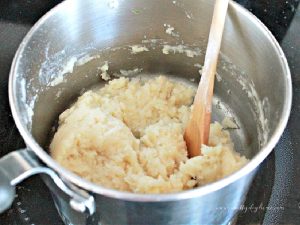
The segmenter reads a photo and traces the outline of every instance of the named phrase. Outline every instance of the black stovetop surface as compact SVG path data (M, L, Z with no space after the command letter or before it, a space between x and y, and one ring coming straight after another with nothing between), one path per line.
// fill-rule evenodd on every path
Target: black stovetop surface
M244 205L241 209L238 219L237 224L300 224L300 152L298 148L300 140L300 96L300 6L296 8L300 0L236 0L251 11L266 24L280 43L288 59L292 74L293 84L293 104L291 116L286 130L272 154L264 161L252 185ZM17 130L10 111L8 100L8 76L13 57L24 36L37 20L51 8L60 2L59 0L0 0L0 157L7 153L25 146L23 141ZM37 176L24 182L17 187L17 196L11 209L0 215L0 225L59 225L63 224L57 213L48 190L39 177Z

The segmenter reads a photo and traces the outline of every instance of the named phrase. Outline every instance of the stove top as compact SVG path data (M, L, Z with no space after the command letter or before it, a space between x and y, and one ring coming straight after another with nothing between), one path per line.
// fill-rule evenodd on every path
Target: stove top
M300 224L300 152L297 148L300 141L300 48L300 7L297 8L299 0L236 0L251 11L266 24L280 43L288 59L292 74L293 82L293 104L291 116L286 130L272 154L264 161L251 187L245 203L241 208L236 224ZM50 9L61 1L55 0L1 0L0 5L0 147L0 157L14 150L24 147L25 145L16 127L11 114L8 101L8 76L13 56L24 36L38 19ZM11 209L0 215L0 225L63 225L52 201L50 192L37 175L18 186L16 198Z

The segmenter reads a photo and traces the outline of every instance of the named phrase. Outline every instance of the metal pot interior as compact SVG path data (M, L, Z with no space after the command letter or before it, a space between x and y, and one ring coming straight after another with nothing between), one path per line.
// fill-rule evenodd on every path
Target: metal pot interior
M110 75L121 74L120 70L133 70L137 68L143 74L150 76L161 74L183 79L196 85L200 78L198 64L203 64L206 45L213 7L213 1L198 0L154 1L139 0L123 1L84 1L76 0L74 1L65 1L45 16L33 29L24 41L16 57L15 67L12 71L13 93L17 110L23 126L30 131L36 142L47 151L58 116L62 112L72 104L80 94L96 85L101 85L105 82L100 77L100 67L107 61ZM254 157L270 139L287 113L289 79L284 60L279 54L278 47L260 23L237 5L231 2L226 22L215 88L213 110L213 120L220 121L226 116L234 117L240 129L230 130L236 150L250 159ZM175 46L182 45L183 53L162 54L165 45ZM149 51L132 54L132 45L146 46ZM173 35L166 33L167 26L174 27ZM186 50L195 51L197 55L189 58Z

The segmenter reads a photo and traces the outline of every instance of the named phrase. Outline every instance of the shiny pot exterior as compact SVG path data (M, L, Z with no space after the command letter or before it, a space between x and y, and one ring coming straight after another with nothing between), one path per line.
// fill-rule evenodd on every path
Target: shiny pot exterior
M96 213L90 216L80 213L70 208L67 195L60 191L51 179L44 179L51 191L56 206L65 224L74 224L78 225L83 224L93 225L100 224L107 224L111 225L118 224L133 224L146 225L150 224L165 225L198 225L211 224L226 225L233 221L238 212L243 209L243 203L256 170L233 183L221 189L203 196L189 199L178 200L158 202L143 202L129 201L108 197L101 195L94 195L96 203Z
M15 122L29 149L0 160L0 167L13 186L31 174L40 173L48 174L43 177L51 191L58 209L67 224L225 224L229 222L242 204L256 170L277 143L286 125L290 111L292 95L291 78L286 59L279 45L269 31L252 15L234 2L230 2L223 39L214 96L213 119L220 121L226 116L234 117L240 129L230 131L236 149L250 160L248 164L233 174L211 184L178 193L155 195L127 193L109 189L96 185L77 176L56 163L50 156L47 151L52 135L51 131L57 120L59 114L69 106L85 90L104 83L99 76L101 66L108 62L110 75L124 75L124 71L130 72L141 71L148 76L161 73L197 84L204 55L214 2L205 0L176 1L144 0L66 0L45 15L31 30L20 45L12 65L9 86L10 103ZM10 170L13 163L17 163L20 168L13 173L4 172ZM146 47L147 51L133 52L133 46Z

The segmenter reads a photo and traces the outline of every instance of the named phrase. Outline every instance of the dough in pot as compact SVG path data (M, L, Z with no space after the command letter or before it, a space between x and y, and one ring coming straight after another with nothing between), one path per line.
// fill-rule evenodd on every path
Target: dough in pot
M73 106L62 113L59 118L59 127L53 138L50 148L52 157L63 166L84 178L105 187L125 191L141 193L161 193L176 192L210 183L230 174L242 167L248 160L234 151L232 142L228 131L223 130L218 122L211 124L209 146L202 146L202 155L189 159L187 155L187 151L183 136L184 129L189 118L191 105L195 91L194 87L161 76L148 80L121 78L110 81L106 86L100 89L84 93Z

